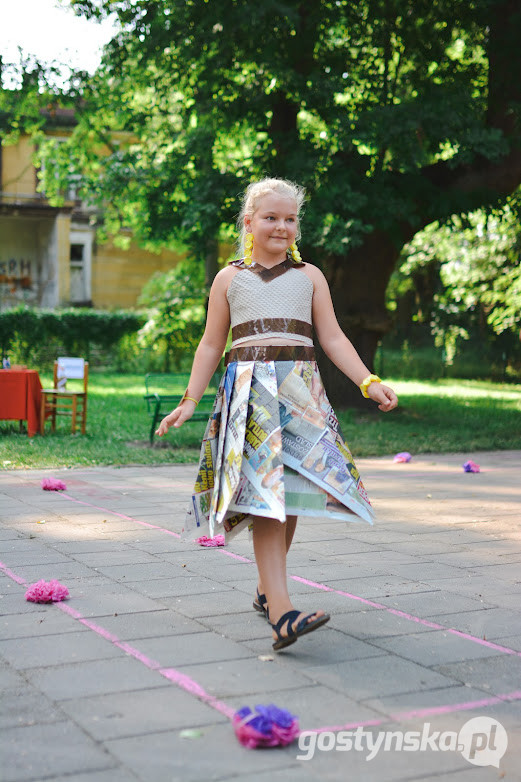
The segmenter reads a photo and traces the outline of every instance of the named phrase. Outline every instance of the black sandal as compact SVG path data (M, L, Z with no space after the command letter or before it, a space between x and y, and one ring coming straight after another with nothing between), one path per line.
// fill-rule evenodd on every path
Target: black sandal
M307 621L316 614L312 613L304 616L298 623L294 630L292 624L302 612L295 610L291 610L282 615L277 623L271 625L278 637L273 646L273 650L279 650L288 646L296 642L299 637L313 631L328 622L330 618L329 614L322 615L312 622ZM287 622L287 635L282 635L281 630Z
M257 587L257 599L253 601L253 606L255 610L263 614L268 619L268 614L267 599L265 594L260 594Z

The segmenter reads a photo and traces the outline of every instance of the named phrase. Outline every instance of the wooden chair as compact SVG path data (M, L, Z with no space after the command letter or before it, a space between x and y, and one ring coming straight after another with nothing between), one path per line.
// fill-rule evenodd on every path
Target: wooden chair
M75 433L78 419L81 426L81 433L85 435L86 427L87 404L88 362L82 358L68 357L59 357L54 363L53 389L42 389L40 416L40 434L43 435L45 431L45 422L47 417L51 417L51 431L55 432L57 415L71 416L71 433ZM83 390L74 390L66 388L69 380L83 381Z

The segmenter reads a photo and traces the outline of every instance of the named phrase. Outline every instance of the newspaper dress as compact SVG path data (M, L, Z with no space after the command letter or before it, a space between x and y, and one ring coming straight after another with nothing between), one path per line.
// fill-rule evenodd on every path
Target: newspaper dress
M212 414L208 422L202 443L197 477L184 531L189 536L224 534L227 541L251 524L253 516L269 517L284 522L287 515L301 515L372 523L373 511L349 449L342 435L336 415L328 400L311 347L233 347L227 358L228 362L217 393Z

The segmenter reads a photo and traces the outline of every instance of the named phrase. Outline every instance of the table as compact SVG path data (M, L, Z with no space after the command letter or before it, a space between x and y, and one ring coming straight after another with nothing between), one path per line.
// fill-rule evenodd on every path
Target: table
M0 420L27 420L28 437L33 437L39 430L39 423L42 385L37 371L33 370L0 369Z

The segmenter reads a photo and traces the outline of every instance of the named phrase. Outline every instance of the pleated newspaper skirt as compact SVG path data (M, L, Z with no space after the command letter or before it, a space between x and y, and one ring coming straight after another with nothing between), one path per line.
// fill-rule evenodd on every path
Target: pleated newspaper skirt
M197 477L184 528L185 535L191 537L224 534L227 541L251 524L253 516L263 516L285 521L287 515L302 515L372 523L373 511L349 449L341 433L337 418L327 398L316 362L307 358L284 360L286 356L313 356L312 348L263 349L263 360L258 360L256 349L240 348L232 351L218 390L202 443ZM275 355L277 360L266 360L269 355ZM241 360L253 355L256 360Z

